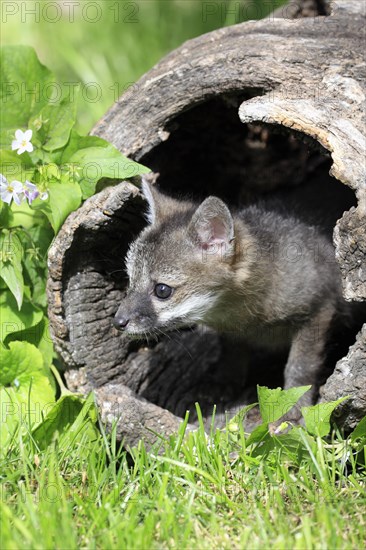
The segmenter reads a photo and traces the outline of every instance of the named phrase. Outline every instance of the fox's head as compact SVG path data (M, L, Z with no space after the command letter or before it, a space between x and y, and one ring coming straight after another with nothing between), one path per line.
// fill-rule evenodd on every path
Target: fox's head
M126 266L129 279L129 286L125 297L117 311L114 321L115 327L132 336L147 336L198 323L209 324L210 315L217 306L230 277L235 254L234 236L235 231L233 218L228 208L223 201L211 195L199 205L186 201L177 201L160 193L145 177L141 187L149 206L147 217L149 225L130 246L126 259Z

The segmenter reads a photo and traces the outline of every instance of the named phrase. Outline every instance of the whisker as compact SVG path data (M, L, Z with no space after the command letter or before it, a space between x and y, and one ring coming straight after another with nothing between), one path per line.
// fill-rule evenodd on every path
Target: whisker
M112 275L116 273L126 272L125 271L125 269L118 269L108 272L108 275ZM127 279L127 276L126 277Z
M164 332L160 329L157 329L162 335L167 336L170 340L179 345L186 351L190 358L191 359L193 360L193 357L186 345L180 340L175 339L171 334L171 330L169 334L168 332ZM173 330L178 332L178 334L180 334L179 329L173 329Z

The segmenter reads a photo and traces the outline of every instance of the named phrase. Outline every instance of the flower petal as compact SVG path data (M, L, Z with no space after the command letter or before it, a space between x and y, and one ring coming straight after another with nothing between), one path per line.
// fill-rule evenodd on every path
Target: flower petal
M0 184L7 184L7 180L1 173L0 176Z
M34 148L32 144L29 142L27 142L25 146L25 150L28 152L32 152Z
M13 189L15 193L21 193L23 190L23 184L17 180L15 180L10 183L12 184L10 184Z
M24 195L23 194L19 194L13 193L13 197L14 201L17 205L20 205L24 197Z
M29 181L27 179L24 185L26 187L31 191L35 191L37 190L37 186Z
M21 129L17 129L19 130L16 130L15 135L16 140L21 141L24 139L24 134L22 130Z
M29 204L31 205L32 202L39 196L39 192L37 191L32 192L28 191L25 191L26 200L27 199Z
M12 194L7 191L3 192L4 191L0 192L0 197L2 201L8 204L10 204L12 199Z
M29 129L24 132L24 139L28 141L30 141L32 139L32 135L33 133L31 129Z
M22 154L25 150L26 149L22 146L20 146L17 152L18 155Z
M15 150L19 148L20 146L20 144L18 140L13 140L12 143L12 150Z

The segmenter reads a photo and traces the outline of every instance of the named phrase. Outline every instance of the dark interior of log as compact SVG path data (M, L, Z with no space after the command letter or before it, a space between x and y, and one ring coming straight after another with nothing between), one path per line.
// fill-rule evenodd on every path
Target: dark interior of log
M330 154L317 142L308 137L279 126L253 124L243 125L238 116L238 109L243 100L250 98L233 94L214 98L195 107L175 118L165 129L171 133L168 139L139 160L161 174L157 183L162 190L172 196L189 196L199 200L213 193L235 207L261 201L269 202L272 208L286 208L310 223L318 224L330 233L337 219L341 217L343 212L356 204L354 193L329 175L331 164Z
M234 95L213 98L185 112L171 122L166 129L170 134L169 139L140 160L160 174L157 183L164 192L175 197L192 197L199 200L213 193L228 202L234 208L260 201L270 208L288 211L309 223L317 225L331 237L336 222L344 212L356 204L356 199L352 190L330 176L331 158L329 152L312 139L281 127L255 124L243 125L237 115L239 105L246 97ZM231 368L237 375L228 374L231 386L237 389L234 399L240 399L244 387L255 397L254 389L257 383L276 387L282 384L282 373L287 356L268 354L242 348L239 352L247 366L247 376L240 376L240 366L234 358L238 357L237 348L241 344L236 341L234 353L229 353L234 343L228 342L220 366L225 371ZM362 323L356 323L352 329L335 331L329 343L329 351L324 378L333 370L337 360L346 354L349 346L353 343ZM193 395L190 409L196 399Z
M120 362L124 368L108 367L108 351L101 369L97 363L92 371L93 383L97 387L111 380L125 384L141 396L181 417L188 408L194 413L194 403L199 401L204 415L210 415L214 404L223 409L255 400L255 388L257 383L274 387L282 384L282 372L287 357L283 355L265 354L259 350L248 350L243 342L203 331L199 328L172 335L171 339L165 339L163 348L158 342L130 343L121 347L121 334L111 338L112 320L127 283L123 260L129 243L145 224L141 198L130 199L120 215L114 215L109 225L94 232L76 234L76 253L84 259L88 289L80 291L84 282L80 272L82 265L79 257L76 265L71 257L66 266L68 290L65 294L65 309L70 325L74 326L75 348L83 345L83 332L77 322L78 310L82 310L84 298L92 293L92 301L99 299L105 304L109 317L106 322L100 322L89 357L89 366L93 366L94 358L103 356L96 348L103 349L103 339L107 339L111 357L120 351ZM199 199L211 194L219 195L233 207L263 201L271 208L290 211L309 222L318 225L330 235L337 219L356 202L353 192L329 175L331 156L316 142L279 127L258 125L243 125L238 118L238 106L247 97L232 95L223 97L215 97L183 113L170 123L166 129L170 134L168 139L139 161L160 173L158 185L166 193L175 197L189 196ZM348 347L355 339L357 327L347 333L338 333L330 343L330 352L327 366L331 371L338 359L346 354ZM153 350L147 367L145 362L136 376L136 358L138 349L147 347ZM95 273L95 297L90 285ZM80 303L75 302L75 291L80 292ZM185 360L179 360L180 355L186 356Z

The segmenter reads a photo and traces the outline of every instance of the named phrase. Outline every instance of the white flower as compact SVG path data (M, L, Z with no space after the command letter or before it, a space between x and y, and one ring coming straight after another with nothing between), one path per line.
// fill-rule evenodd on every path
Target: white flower
M31 144L32 134L32 130L27 130L24 132L18 128L15 133L15 137L16 139L12 141L12 150L16 150L19 155L25 152L25 151L29 152L33 152L33 145Z
M24 183L23 190L24 194L27 199L29 204L31 204L35 199L39 197L42 201L48 199L48 192L40 192L35 184L31 183L30 181L26 180L25 185Z
M30 204L39 196L39 192L36 185L26 180L26 181L23 188L25 197L27 198L29 204Z
M13 199L18 206L24 198L24 193L23 184L20 182L15 180L9 184L4 176L0 175L0 197L3 202L10 204Z

